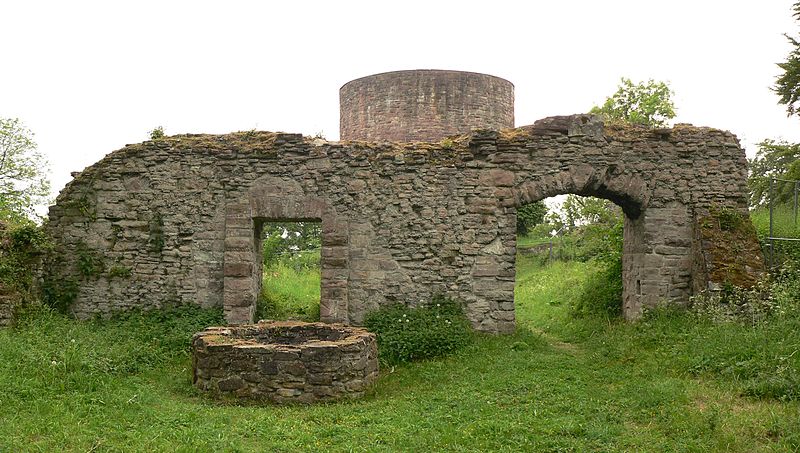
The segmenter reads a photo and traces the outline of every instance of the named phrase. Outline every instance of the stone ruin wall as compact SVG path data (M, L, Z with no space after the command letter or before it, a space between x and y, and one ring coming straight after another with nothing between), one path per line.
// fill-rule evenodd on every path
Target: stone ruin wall
M70 309L79 319L131 308L155 308L170 304L198 304L204 307L223 306L230 323L250 322L261 279L257 234L263 220L322 220L321 320L360 324L366 312L394 302L415 305L439 293L462 300L474 328L491 333L514 330L515 230L517 206L559 194L572 193L605 197L619 204L626 213L623 256L624 312L627 318L638 318L643 308L663 302L684 303L695 290L709 286L708 241L697 240L698 221L722 206L747 214L745 155L732 133L683 125L670 129L650 130L627 127L605 127L596 116L579 115L544 119L531 126L498 132L478 131L441 144L330 142L289 134L251 132L222 135L182 135L126 146L83 171L64 189L51 209L47 228L58 246L48 268L53 282L76 291L69 296Z

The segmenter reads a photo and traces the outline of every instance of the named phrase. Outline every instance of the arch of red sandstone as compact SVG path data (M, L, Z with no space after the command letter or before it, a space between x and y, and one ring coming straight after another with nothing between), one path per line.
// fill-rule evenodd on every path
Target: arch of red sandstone
M514 329L514 272L516 208L524 203L563 193L600 196L618 203L626 213L624 245L624 314L632 319L658 303L685 304L696 291L715 288L725 280L748 285L763 271L763 261L752 227L734 231L711 230L715 213L724 210L747 215L746 158L735 137L728 132L685 125L655 130L605 125L595 116L548 117L531 126L501 131L481 131L435 143L325 142L287 133L247 132L224 135L182 135L126 146L83 171L62 191L51 210L47 228L57 245L46 266L46 286L70 290L50 292L80 318L132 308L150 308L185 303L224 307L229 323L251 322L261 279L258 236L264 220L319 220L322 224L321 319L359 325L368 311L390 303L416 304L440 293L461 300L475 329L503 333ZM100 264L87 271L87 258ZM731 243L739 252L732 258Z

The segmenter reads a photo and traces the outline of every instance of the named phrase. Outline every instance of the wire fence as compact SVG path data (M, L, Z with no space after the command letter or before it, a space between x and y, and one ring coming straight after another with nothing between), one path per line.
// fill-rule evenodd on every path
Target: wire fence
M772 177L769 182L768 202L769 210L769 230L766 238L768 251L768 268L773 269L775 265L775 250L776 241L787 243L796 243L800 246L800 238L796 237L787 237L777 236L775 230L776 217L775 214L776 205L775 200L775 183L792 184L792 220L793 230L797 231L798 219L798 197L800 190L800 180L790 180Z

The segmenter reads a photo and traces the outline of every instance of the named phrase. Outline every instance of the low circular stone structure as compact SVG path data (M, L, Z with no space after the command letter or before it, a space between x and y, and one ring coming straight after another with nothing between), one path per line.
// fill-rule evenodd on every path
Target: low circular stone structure
M414 142L437 142L448 136L469 133L473 129L488 129L497 130L514 127L514 85L505 79L489 75L471 72L444 70L406 70L371 75L348 82L340 88L340 140Z
M265 400L277 403L308 403L360 397L378 376L377 346L375 335L364 329L336 324L293 322L288 321L262 321L257 324L225 327L210 327L194 335L192 340L193 362L193 383L196 388L218 396L229 395L245 399Z

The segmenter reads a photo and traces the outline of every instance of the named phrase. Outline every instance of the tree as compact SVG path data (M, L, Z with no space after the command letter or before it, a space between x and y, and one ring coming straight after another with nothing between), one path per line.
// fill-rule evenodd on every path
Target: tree
M317 222L271 222L264 225L262 235L263 241L262 245L263 261L265 265L269 266L285 259L307 252L320 249L321 243L321 224Z
M544 201L539 201L527 204L517 209L517 224L516 226L518 234L525 235L535 226L543 222L548 209Z
M786 62L777 64L784 71L777 79L775 85L772 89L780 96L779 104L786 105L787 115L790 116L800 113L798 109L798 104L800 101L800 41L784 33L784 35L793 47L787 58ZM794 19L800 20L800 2L795 2L792 7Z
M669 119L675 118L675 106L670 97L674 94L666 82L657 82L652 79L634 84L630 79L622 78L617 92L606 100L602 107L594 106L589 112L603 115L607 120L642 125L649 127L665 127Z
M568 229L572 230L580 226L598 224L611 225L615 223L620 215L620 209L613 202L603 199L592 197L585 197L569 194L566 198L562 205L560 214L562 219L562 223L566 225Z
M6 119L0 118L0 219L6 220L17 223L36 217L34 207L45 202L50 194L50 186L46 174L47 163L43 156L37 151L32 132L25 127L18 119Z
M769 202L769 187L771 178L779 178L785 180L800 180L800 144L793 144L783 141L776 141L767 139L758 144L759 150L755 158L749 161L749 169L748 186L750 190L750 207L757 207L762 206ZM773 203L778 204L787 202L793 199L794 191L794 184L781 181L773 181Z

